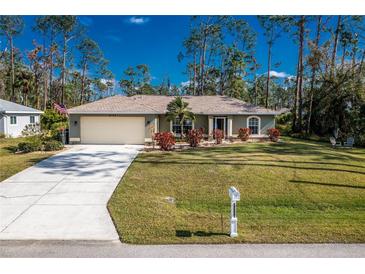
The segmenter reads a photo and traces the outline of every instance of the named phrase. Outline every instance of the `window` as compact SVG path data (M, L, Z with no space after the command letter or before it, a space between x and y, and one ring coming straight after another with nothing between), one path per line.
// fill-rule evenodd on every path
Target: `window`
M251 134L256 135L260 134L260 118L258 117L248 117L248 126L251 130Z
M174 134L179 136L181 133L181 127L179 119L174 119L176 120L172 121L172 131ZM191 120L185 120L183 126L183 133L185 134L189 133L187 132L192 129L192 126L193 124Z
M15 116L10 116L10 124L12 125L16 125L17 123L17 117Z
M35 116L30 116L30 124L35 124Z

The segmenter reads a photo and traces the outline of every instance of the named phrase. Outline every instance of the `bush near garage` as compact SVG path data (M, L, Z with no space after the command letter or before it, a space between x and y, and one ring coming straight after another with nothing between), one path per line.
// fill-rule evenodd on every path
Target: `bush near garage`
M55 140L48 136L43 134L41 134L32 136L26 138L24 142L20 142L17 147L17 151L20 152L27 153L37 151L51 151L60 150L64 148L64 147L63 143L57 140Z
M160 146L160 149L164 151L169 151L173 149L173 147L175 144L176 143L174 135L170 132L160 132L155 134L154 139L157 143L158 146Z

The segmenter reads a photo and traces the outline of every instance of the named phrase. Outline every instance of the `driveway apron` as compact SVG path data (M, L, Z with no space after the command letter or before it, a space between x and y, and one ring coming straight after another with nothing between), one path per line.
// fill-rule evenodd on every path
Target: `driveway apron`
M117 240L118 236L107 209L107 203L115 188L127 169L142 147L133 145L77 145L68 150L51 157L13 176L0 183L0 240Z

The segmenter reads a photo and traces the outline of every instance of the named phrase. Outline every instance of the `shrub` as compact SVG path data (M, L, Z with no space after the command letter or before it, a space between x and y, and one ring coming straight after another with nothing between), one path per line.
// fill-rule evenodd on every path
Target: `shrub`
M277 124L283 125L291 123L292 119L293 119L293 115L292 112L286 112L288 113L284 113L277 116L276 117L275 119Z
M36 135L40 133L40 126L37 122L36 124L30 124L26 125L22 132L22 136L32 136Z
M55 138L59 139L59 132L65 130L68 126L68 120L67 116L59 114L59 113L52 109L48 109L44 111L44 112L41 116L41 124L42 130L44 130L49 131L49 135L51 135Z
M6 137L7 136L3 133L0 133L0 139L2 139Z
M215 129L213 132L213 137L215 140L216 144L221 144L224 137L224 133L223 131L219 129Z
M251 129L249 128L239 128L239 132L238 137L239 137L241 141L247 141L249 138L250 133L251 135Z
M199 143L200 143L203 138L204 129L202 128L198 129L194 129L190 130L189 131L187 135L187 141L191 147L197 147Z
M62 142L55 140L51 140L44 142L44 144L43 149L46 151L54 151L63 149L64 146Z
M274 128L269 128L268 131L269 137L271 141L276 142L277 142L280 136L280 131L278 129Z
M155 134L154 139L160 147L161 150L167 151L172 150L172 149L175 144L175 139L174 135L170 132L160 132Z
M28 139L24 142L20 142L18 145L18 151L25 152L25 153L42 150L42 142L40 137L38 136L34 136L27 138Z

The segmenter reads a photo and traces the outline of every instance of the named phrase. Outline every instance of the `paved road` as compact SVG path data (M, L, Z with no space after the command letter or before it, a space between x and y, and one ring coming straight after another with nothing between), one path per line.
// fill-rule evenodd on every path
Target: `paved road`
M53 257L80 258L105 257L109 258L122 257L151 257L155 258L168 257L180 258L193 257L218 257L222 258L227 257L231 258L236 257L336 257L340 258L345 257L365 257L365 244L247 244L225 245L133 245L123 244L117 241L112 242L108 241L25 241L0 241L0 257Z
M118 236L107 210L106 205L113 191L131 162L138 153L140 146L105 145L79 145L45 160L15 175L0 183L0 240L8 239L25 240L117 240Z

